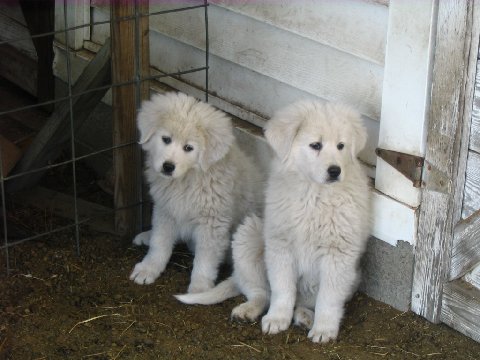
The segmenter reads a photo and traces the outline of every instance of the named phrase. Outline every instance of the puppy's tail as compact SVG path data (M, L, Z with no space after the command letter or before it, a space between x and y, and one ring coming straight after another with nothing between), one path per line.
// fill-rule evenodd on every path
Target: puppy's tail
M193 293L178 295L173 295L176 299L186 304L194 304L209 305L219 303L227 299L240 295L240 292L234 282L233 277L230 277L225 280L219 283L217 286L202 293Z

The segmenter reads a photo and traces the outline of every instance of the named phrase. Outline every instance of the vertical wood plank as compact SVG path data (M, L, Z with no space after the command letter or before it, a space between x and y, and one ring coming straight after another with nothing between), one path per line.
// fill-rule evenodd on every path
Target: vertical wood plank
M139 21L139 37L140 53L139 51L140 79L150 77L150 59L149 36L149 16L145 16L149 13L149 0L140 0L137 12L142 15ZM142 181L142 193L141 197L143 202L142 209L142 228L150 227L151 223L152 208L147 186ZM140 99L143 101L150 98L150 80L140 82ZM143 158L141 162L143 165ZM138 102L136 106L139 106Z
M425 142L425 134L428 106L430 99L430 79L433 51L435 44L434 32L438 0L426 0L415 2L407 2L403 0L391 0L389 6L389 15L386 50L385 67L383 82L381 118L378 145L382 148L420 156L424 156ZM376 167L375 186L381 192L412 207L418 207L420 200L420 190L412 186L412 182L407 179L380 158L378 158Z
M459 182L463 182L462 174L458 175L464 165L464 160L462 152L469 128L465 124L465 108L472 99L471 88L468 83L472 81L472 54L472 32L473 2L455 1L439 1L436 38L435 59L433 70L426 153L425 157L427 161L446 175L454 185L452 193L446 194L424 188L420 210L418 238L415 257L414 276L412 292L412 310L433 322L439 322L443 287L448 278L450 262L450 252L456 215L455 201L458 195Z
M55 86L54 86L53 63L54 58L53 47L53 34L32 38L37 53L38 63L37 90L37 95L39 102L43 102L53 100ZM54 0L29 1L25 0L20 0L20 4L31 35L38 35L54 31ZM51 104L43 107L49 112L53 111L54 106Z
M116 86L114 85L135 80L136 70L135 55L138 48L135 42L135 19L122 19L135 16L136 2L128 0L118 0L111 3L111 28L112 50L112 99L113 121L113 145L118 146L133 143L137 140L136 117L136 111L137 105L135 84ZM114 200L116 212L115 219L115 230L123 237L132 237L141 227L141 208L139 204L141 200L141 189L140 185L141 171L141 164L140 151L136 145L130 145L114 149Z
M475 92L475 96L473 108L472 113L472 120L470 141L469 148L479 153L480 153L480 71L478 71L476 75ZM480 69L480 56L477 65L477 69Z

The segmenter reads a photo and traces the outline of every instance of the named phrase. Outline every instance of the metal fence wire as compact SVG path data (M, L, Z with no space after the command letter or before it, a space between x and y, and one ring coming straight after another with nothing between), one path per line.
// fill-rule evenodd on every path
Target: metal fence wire
M85 201L79 191L79 186L85 171L82 164L90 159L104 155L110 155L123 149L130 149L140 154L140 148L136 141L136 129L133 139L80 153L77 147L79 129L76 120L84 109L78 109L77 102L82 97L101 93L101 99L108 90L128 86L135 86L135 109L139 108L142 100L141 89L146 83L149 88L152 81L168 77L178 78L183 75L198 72L205 72L204 100L208 101L209 43L208 26L208 0L189 1L188 5L155 12L141 11L150 7L142 6L141 0L134 0L135 9L134 14L128 16L114 17L104 21L91 21L81 25L67 27L71 8L69 0L63 0L63 29L58 29L58 18L56 30L38 33L29 32L31 36L5 39L0 33L0 49L5 46L13 46L17 43L62 35L65 40L63 44L56 42L56 46L64 50L66 62L66 90L64 94L56 93L53 98L42 99L39 93L34 103L7 105L0 107L0 119L32 111L39 111L50 106L52 113L46 117L45 125L36 132L17 165L6 175L4 160L5 149L0 145L0 169L1 223L0 262L4 262L5 271L9 274L14 268L11 258L12 249L23 243L50 236L55 233L69 230L77 252L80 253L81 225L90 223L105 215L112 217L124 210L133 208L140 211L148 201L147 197L142 195L142 181L139 175L134 183L138 195L135 201L119 206L112 198L112 194L108 195L110 204L89 214L81 213L80 207ZM141 22L154 16L166 16L170 14L185 11L204 11L205 47L205 62L204 66L167 73L146 74L141 71ZM134 21L134 77L125 81L115 81L114 75L108 84L96 84L82 88L77 85L81 80L74 81L75 65L72 60L77 50L71 48L69 32L102 25L119 25ZM36 206L32 206L39 199L27 200L37 184L45 182L45 178L55 178L70 195L58 194L54 191ZM36 162L34 157L27 166L20 166L30 146L36 146L42 151L46 151L44 147L56 150L55 156L51 155L46 163ZM63 216L58 217L69 219L50 223L46 218L50 215L47 203L54 193L53 201L69 200L69 204L60 206L54 214L64 212ZM63 131L60 136L56 133L45 141L43 137L52 123L62 126ZM133 3L126 0L104 2L113 6L121 6ZM141 174L142 161L140 155L137 165L137 173ZM115 43L108 40L113 57ZM56 6L57 11L61 4L57 1ZM40 52L36 51L40 61ZM50 0L52 5L56 0Z

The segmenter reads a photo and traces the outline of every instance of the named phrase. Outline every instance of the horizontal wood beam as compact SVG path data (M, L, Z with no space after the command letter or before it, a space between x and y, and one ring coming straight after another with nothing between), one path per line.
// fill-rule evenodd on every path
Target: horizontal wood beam
M15 194L13 200L19 204L26 205L42 209L47 209L53 214L57 216L69 219L75 219L74 200L73 196L42 187L35 187L33 188L24 190ZM86 221L85 224L95 230L106 233L115 234L113 223L113 209L94 203L77 198L77 213L79 222Z

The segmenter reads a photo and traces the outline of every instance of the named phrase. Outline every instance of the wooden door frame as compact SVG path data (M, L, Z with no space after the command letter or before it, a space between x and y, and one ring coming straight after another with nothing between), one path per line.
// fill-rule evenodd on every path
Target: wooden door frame
M431 79L431 96L428 114L426 153L425 162L445 175L448 183L444 192L429 186L428 181L423 191L419 214L418 233L415 254L414 276L412 288L412 311L436 323L444 320L446 312L441 310L444 292L451 293L453 286L446 286L449 277L450 261L454 226L460 220L465 181L465 176L471 121L476 66L479 46L480 30L480 4L472 0L440 0L438 4L438 11L436 31L436 42L434 50L434 61Z

